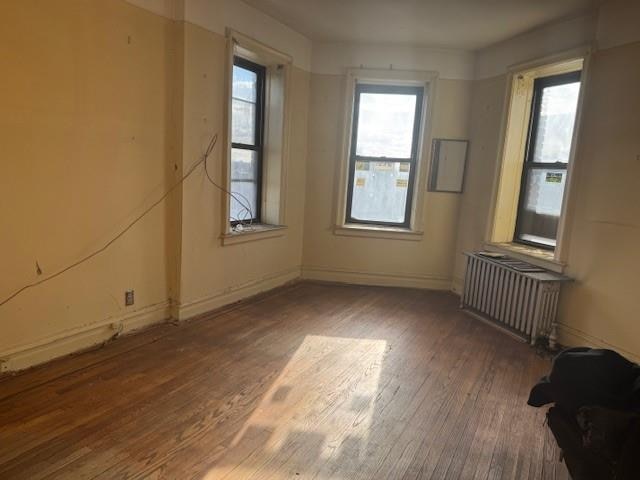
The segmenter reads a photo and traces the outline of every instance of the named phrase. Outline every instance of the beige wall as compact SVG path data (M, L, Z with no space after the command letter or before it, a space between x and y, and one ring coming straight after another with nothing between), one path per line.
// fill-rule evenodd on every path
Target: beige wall
M574 214L570 234L570 242L567 273L576 280L568 289L561 306L561 339L570 344L587 342L597 345L613 346L622 352L640 357L640 325L638 321L637 278L640 264L640 132L637 116L640 109L640 41L600 51L593 55L587 87L582 131L576 159L575 191L573 196Z
M79 1L49 2L26 0L18 2L3 2L0 11L0 109L0 160L3 169L0 178L0 252L0 297L4 297L23 285L37 280L36 260L46 277L102 245L164 191L170 181L171 151L172 68L173 29L170 21L122 2ZM28 291L0 308L0 359L10 352L23 352L63 337L74 350L79 345L74 335L83 334L94 340L103 339L111 333L103 325L129 318L131 326L165 319L167 311L169 264L167 253L167 203L156 209L108 251L60 277ZM136 306L124 308L124 290L135 288Z
M57 2L23 0L0 5L0 60L4 69L0 79L0 159L3 169L0 178L0 252L0 294L3 298L24 285L54 273L103 245L176 182L201 155L212 132L222 134L225 63L225 37L188 22L170 19L121 0L68 0ZM201 167L173 194L105 252L53 280L29 290L0 308L0 370L21 368L104 341L120 330L127 331L174 316L187 317L282 283L301 273L309 73L293 66L291 90L291 132L286 219L288 228L281 238L220 247L222 194L207 183ZM241 21L260 41L286 43L287 38L299 38L273 20L273 39L269 35L269 23L260 15L242 11ZM209 163L218 181L222 171L222 138ZM235 3L218 2L231 23L240 21ZM293 54L295 64L311 47L297 40ZM135 306L124 307L124 291L135 289ZM192 10L205 4L190 0L184 4ZM36 275L36 260L44 271L41 278ZM141 2L158 6L160 0Z
M424 236L420 241L396 240L342 236L332 233L335 222L337 171L341 157L340 147L344 126L341 121L344 115L345 76L313 74L311 82L309 137L309 155L307 171L307 187L303 262L305 278L373 284L449 289L455 249L459 195L443 193L426 193L424 197ZM467 124L471 87L471 81L439 79L437 84L436 97L429 108L434 108L432 119L433 137L456 138L468 138Z
M127 331L174 316L186 318L300 276L350 282L437 288L459 288L464 270L461 252L482 247L486 232L498 156L508 65L596 40L603 49L593 55L577 159L567 272L576 279L561 303L561 340L569 344L609 345L631 355L640 356L640 330L635 321L634 278L639 263L639 138L636 116L640 108L640 48L637 30L638 9L625 0L608 1L597 20L591 15L545 31L531 33L477 55L476 81L467 80L468 55L458 51L453 57L388 49L374 54L354 49L345 57L319 56L327 72L310 74L311 42L283 25L232 0L185 0L182 11L170 13L166 0L131 0L156 14L121 0L67 0L56 2L23 0L0 5L0 109L0 193L0 252L0 297L57 271L103 245L173 184L201 155L212 133L222 133L224 118L225 26L231 26L292 55L290 156L287 167L286 232L280 237L221 247L222 196L198 170L176 192L104 253L51 281L30 290L0 308L0 370L21 368L103 341L121 329ZM438 80L433 115L433 137L471 139L464 194L424 193L424 234L420 241L334 236L336 188L344 103L344 61L349 61L371 67L412 61L411 68L452 73ZM214 177L222 181L222 143L209 160ZM124 290L135 288L136 305L124 308ZM36 260L43 270L43 277L36 275ZM540 38L555 38L553 45Z
M545 25L476 52L475 79L482 79L491 78L503 74L507 68L524 62L535 61L541 58L552 56L560 52L591 45L594 40L598 18L597 11L582 16Z
M461 197L453 275L453 290L460 294L464 281L465 259L462 253L482 248L487 232L487 223L492 201L492 194L500 145L500 132L503 116L507 84L505 75L497 77L474 81L470 114L470 142L464 191Z
M290 145L287 173L285 224L287 228L281 237L223 246L220 242L223 193L215 188L201 175L195 178L188 188L183 189L182 218L182 236L179 316L186 317L206 311L260 290L282 283L299 276L302 259L302 246L309 73L294 67L289 93L291 122ZM220 141L210 160L210 168L215 180L222 184L224 105L225 100L224 65L226 54L226 39L220 35L187 23L185 31L185 78L183 166L185 170L200 158L213 133L220 133Z
M637 87L640 83L640 33L630 39L628 33L633 30L622 25L619 30L609 23L625 17L629 26L638 24L630 2L618 1L604 5L606 13L599 18L597 44L613 47L596 51L590 59L581 134L578 140L573 191L570 201L572 215L569 225L567 274L576 280L565 290L560 308L560 342L569 345L590 345L614 348L632 358L640 359L640 325L637 321L636 290L635 278L640 264L640 163L640 133L636 116L640 108L640 94ZM484 248L499 152L507 79L506 73L475 82L471 113L471 147L466 189L462 199L456 260L454 289L460 289L464 272L463 251ZM532 59L520 57L519 62ZM494 53L483 56L494 58Z

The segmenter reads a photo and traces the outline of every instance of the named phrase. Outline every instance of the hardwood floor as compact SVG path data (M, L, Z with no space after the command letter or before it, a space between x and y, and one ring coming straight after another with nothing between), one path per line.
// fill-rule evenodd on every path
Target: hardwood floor
M284 478L351 479L565 479L569 478L544 421L544 411L526 406L529 389L549 367L549 361L536 355L530 348L460 312L455 295L429 291L300 283L265 295L229 310L175 326L164 325L116 341L100 349L59 360L17 376L0 379L0 479L280 479Z

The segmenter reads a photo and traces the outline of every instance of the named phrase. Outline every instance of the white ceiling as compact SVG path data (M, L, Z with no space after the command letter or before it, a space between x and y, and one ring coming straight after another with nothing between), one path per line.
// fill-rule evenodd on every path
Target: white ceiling
M244 0L250 5L266 13L315 41L391 44L407 44L423 46L476 50L553 21L580 15L601 4L604 0Z

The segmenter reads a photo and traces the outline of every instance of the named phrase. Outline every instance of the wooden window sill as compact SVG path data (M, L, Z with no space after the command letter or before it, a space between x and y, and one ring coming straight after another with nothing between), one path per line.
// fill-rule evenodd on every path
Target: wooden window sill
M340 236L363 237L367 238L390 239L397 240L420 241L423 237L423 232L402 228L370 225L350 224L334 227L334 234Z
M287 227L282 225L277 225L255 224L256 225L247 226L243 231L232 231L221 235L222 245L225 246L271 238L284 237Z

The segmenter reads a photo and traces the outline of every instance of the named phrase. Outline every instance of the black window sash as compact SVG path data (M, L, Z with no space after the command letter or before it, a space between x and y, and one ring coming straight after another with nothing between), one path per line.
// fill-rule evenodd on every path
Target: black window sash
M231 149L248 150L256 152L257 169L256 175L256 179L252 180L241 179L237 180L230 178L231 181L236 182L256 183L256 205L251 222L259 222L261 217L262 197L262 187L263 155L264 151L263 144L264 140L265 88L266 68L263 66L238 56L234 56L234 65L253 72L256 74L256 93L254 135L254 140L253 144L249 144L237 142L231 142ZM229 222L233 226L243 222L239 220Z
M524 163L521 179L515 232L513 242L533 246L543 249L554 250L553 246L521 239L522 229L522 212L524 211L527 192L527 182L531 171L538 169L542 169L565 170L565 175L568 168L568 163L560 162L534 162L534 153L538 132L543 92L545 88L579 82L581 78L581 70L567 73L534 79L534 85L532 103L531 116L529 124ZM578 118L574 118L574 130L577 119Z
M420 132L424 91L424 87L362 84L357 84L355 91L353 113L351 144L349 162L349 172L347 198L346 219L347 223L379 225L409 228L410 224L417 159L417 154ZM409 158L375 157L357 155L357 138L359 123L359 115L360 97L361 93L373 93L394 94L415 95L416 103L413 129L411 154ZM388 222L356 219L352 217L352 202L356 162L364 162L409 163L410 167L404 218L404 222Z

